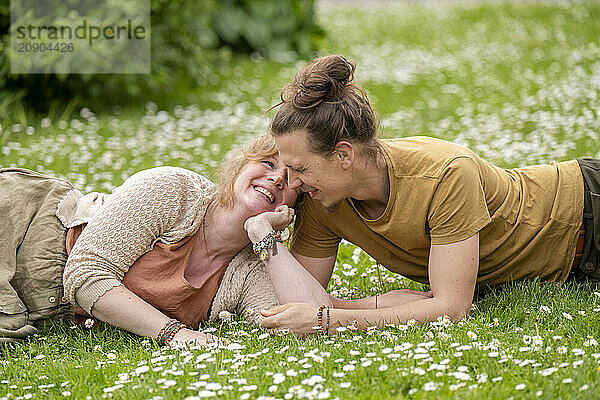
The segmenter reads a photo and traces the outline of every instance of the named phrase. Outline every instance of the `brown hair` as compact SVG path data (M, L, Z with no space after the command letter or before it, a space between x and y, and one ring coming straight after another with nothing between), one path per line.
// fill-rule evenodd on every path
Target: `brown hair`
M268 134L261 134L245 145L242 149L226 160L221 163L218 169L219 183L216 194L216 198L220 205L230 208L233 207L233 203L234 199L233 194L234 185L235 181L243 167L250 161L261 161L271 157L275 156L278 152L275 142L272 136Z
M298 72L293 81L281 90L281 106L271 124L271 133L277 137L300 129L307 132L311 150L315 153L327 157L333 153L337 143L342 140L361 145L365 154L375 159L381 149L375 139L377 129L375 115L364 90L352 82L356 65L339 55L331 55L313 60Z

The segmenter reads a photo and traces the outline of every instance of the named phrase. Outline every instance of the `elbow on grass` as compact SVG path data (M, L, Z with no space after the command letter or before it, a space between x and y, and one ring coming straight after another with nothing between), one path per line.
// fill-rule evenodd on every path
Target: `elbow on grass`
M443 314L442 318L447 317L454 322L458 322L464 319L469 315L471 308L471 304L465 306L457 305L449 305Z
M458 322L468 317L469 314L471 309L470 304L468 307L464 308L458 308L454 310L454 311L450 317L454 322Z

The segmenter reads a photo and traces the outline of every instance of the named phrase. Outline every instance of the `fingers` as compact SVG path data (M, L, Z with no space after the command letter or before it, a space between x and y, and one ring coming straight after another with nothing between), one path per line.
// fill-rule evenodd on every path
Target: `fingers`
M294 209L289 207L286 205L279 205L275 210L275 212L278 212L288 217L293 218L295 211Z
M289 208L288 206L282 206L286 208L284 210L283 208L280 212L287 216L289 218L293 218L295 211L293 208Z
M281 312L287 309L287 305L283 304L285 305L280 305L270 308L272 309L262 310L260 311L263 316L267 317L272 316Z
M205 334L205 339L206 343L211 343L216 342L218 341L218 337L215 336L210 334Z
M295 214L294 210L286 205L280 205L272 212L266 211L255 216L248 218L244 223L243 227L249 234L250 239L254 241L259 240L256 234L257 231L268 232L273 229L278 230L283 230L292 222Z
M275 317L266 317L268 318L264 318L260 323L260 327L262 328L269 329L275 329L275 332L278 325L278 324Z
M273 228L277 230L284 230L287 226L291 224L294 218L294 209L288 208L282 211L276 212L272 221Z
M247 219L246 220L243 225L244 230L248 232L248 231L250 227L250 221L252 217Z
M281 205L277 207L276 206L275 212L287 212L288 206L286 205Z

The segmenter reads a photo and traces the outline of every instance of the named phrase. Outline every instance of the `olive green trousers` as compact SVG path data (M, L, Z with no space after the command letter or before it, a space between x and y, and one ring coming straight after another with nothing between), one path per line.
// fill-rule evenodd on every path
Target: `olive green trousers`
M59 201L74 187L66 181L24 169L7 168L0 170L0 337L0 343L16 342L37 331L37 327L45 322L71 318L73 309L63 295L63 272L67 257L65 242L67 230L55 215Z
M583 254L578 268L573 274L573 278L577 281L590 281L596 283L600 282L600 160L591 158L581 158L577 160L581 168L584 180L584 212L583 223L585 231Z

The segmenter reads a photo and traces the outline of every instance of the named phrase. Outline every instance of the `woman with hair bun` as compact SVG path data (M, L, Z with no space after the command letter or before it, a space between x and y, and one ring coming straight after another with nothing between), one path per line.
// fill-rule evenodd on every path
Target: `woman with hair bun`
M314 278L287 282L289 288L299 286L314 293L324 292L333 270L340 241L344 239L354 243L388 269L416 281L430 284L431 292L397 290L363 299L343 300L330 296L320 307L299 303L284 304L262 313L267 317L261 325L270 328L288 328L299 334L309 333L315 324L333 333L338 326L354 321L361 327L414 320L424 322L447 316L456 321L469 314L476 287L489 287L511 281L538 278L542 281L563 282L569 278L599 280L600 270L600 160L583 159L512 169L502 169L485 161L466 147L430 137L409 137L378 140L375 115L364 90L352 82L356 65L341 56L333 55L314 60L299 71L292 82L282 89L280 105L271 125L282 162L287 166L289 186L307 193L296 222L291 254L302 264L287 263L289 276L305 276L307 272Z

